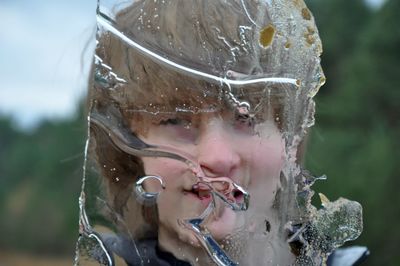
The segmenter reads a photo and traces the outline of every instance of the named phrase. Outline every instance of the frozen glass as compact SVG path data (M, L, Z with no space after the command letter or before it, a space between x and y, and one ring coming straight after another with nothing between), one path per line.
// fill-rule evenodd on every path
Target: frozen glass
M89 133L86 151L85 171L80 202L80 236L77 242L76 266L95 262L106 265L170 265L171 261L184 261L194 265L321 265L332 251L347 241L357 238L362 228L361 207L358 203L342 199L331 202L321 194L322 208L318 210L311 205L312 185L317 179L301 167L303 142L308 130L314 123L314 96L325 80L320 64L321 44L313 18L303 1L237 1L156 0L152 1L100 1L97 14L98 25L96 54L93 65L93 80L89 94Z

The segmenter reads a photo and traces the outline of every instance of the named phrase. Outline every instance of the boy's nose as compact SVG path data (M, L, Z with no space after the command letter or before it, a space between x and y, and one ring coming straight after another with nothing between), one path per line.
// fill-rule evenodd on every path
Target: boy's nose
M232 134L228 129L223 127L222 121L213 121L203 130L198 143L198 161L205 174L210 177L215 177L219 176L232 177L234 170L237 169L240 163L240 156L238 152L238 147L242 144L238 143L234 143Z

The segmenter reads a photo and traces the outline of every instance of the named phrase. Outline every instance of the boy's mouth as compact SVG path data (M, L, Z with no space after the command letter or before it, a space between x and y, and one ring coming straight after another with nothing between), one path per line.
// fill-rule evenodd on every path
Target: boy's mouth
M185 190L186 193L189 193L195 196L201 200L206 199L211 199L211 188L208 186L204 184L199 183L195 183L190 190Z
M213 189L210 184L208 185L202 182L197 182L199 183L194 184L190 190L184 190L185 193L189 193L194 196L195 196L201 200L210 199L211 199L212 195L211 196ZM243 193L239 190L238 189L228 190L221 190L214 188L214 192L219 192L219 194L224 196L229 202L234 203L240 203L242 202L244 197Z

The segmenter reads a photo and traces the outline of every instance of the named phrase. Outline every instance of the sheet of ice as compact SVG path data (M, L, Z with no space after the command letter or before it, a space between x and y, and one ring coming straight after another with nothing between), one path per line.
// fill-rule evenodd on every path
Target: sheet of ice
M98 25L97 46L93 69L93 85L90 89L89 131L82 190L80 198L80 236L77 242L75 265L84 265L88 262L97 262L104 265L118 264L125 260L137 265L155 264L157 259L154 253L154 243L162 242L159 230L164 230L182 240L176 249L170 249L174 256L195 265L287 265L295 263L301 265L320 265L335 248L359 236L362 229L361 207L358 203L342 199L332 202L321 196L323 207L318 209L311 205L312 185L318 179L300 167L299 149L309 129L314 123L314 97L325 80L320 64L321 44L312 15L302 1L277 0L273 1L200 1L194 0L114 1L99 1L97 12ZM207 130L218 128L209 139L206 155L222 165L229 156L215 156L221 150L237 152L243 160L232 168L240 170L213 174L200 158L199 151L203 144ZM178 205L192 196L193 204ZM174 206L168 203L178 199ZM162 180L162 186L154 184ZM173 193L175 186L181 188Z

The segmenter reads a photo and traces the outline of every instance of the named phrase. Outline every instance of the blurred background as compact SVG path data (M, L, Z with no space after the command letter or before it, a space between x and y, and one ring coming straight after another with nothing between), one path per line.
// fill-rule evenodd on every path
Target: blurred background
M78 198L81 184L84 146L86 137L85 96L88 70L94 45L96 1L2 0L0 4L0 153L0 266L39 265L72 265L78 226ZM397 164L400 157L400 34L400 28L397 19L400 9L400 0L305 0L315 17L324 46L322 61L327 81L315 98L317 103L316 123L311 132L306 160L306 168L317 175L327 174L328 180L320 182L313 187L316 192L322 192L332 200L344 197L360 202L364 208L364 231L361 237L350 244L369 246L372 254L363 265L400 265L400 254L397 250L400 233L396 225L400 216L399 195L400 179Z

